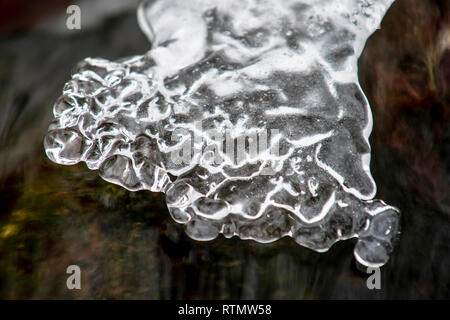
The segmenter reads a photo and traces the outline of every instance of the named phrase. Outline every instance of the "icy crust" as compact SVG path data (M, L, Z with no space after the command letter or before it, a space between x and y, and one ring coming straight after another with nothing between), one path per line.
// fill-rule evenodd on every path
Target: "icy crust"
M84 161L91 170L98 170L102 178L131 190L146 190L165 193L170 215L178 222L186 225L186 232L196 240L212 240L220 234L267 243L289 235L302 245L317 251L327 251L335 241L359 237L354 253L357 260L366 266L380 266L387 262L399 229L399 211L374 198L376 187L369 170L370 148L368 142L372 121L369 105L358 83L356 62L367 38L375 30L392 1L349 0L345 1L263 1L181 1L172 0L143 3L138 12L139 24L152 42L152 48L147 54L113 62L102 59L86 59L79 64L54 107L54 118L44 142L47 155L53 162L69 165Z

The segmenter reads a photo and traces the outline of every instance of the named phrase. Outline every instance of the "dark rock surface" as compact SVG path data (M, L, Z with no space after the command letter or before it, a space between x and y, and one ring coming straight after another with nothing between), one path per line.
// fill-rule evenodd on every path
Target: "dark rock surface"
M327 253L319 254L299 246L290 239L264 244L220 237L212 242L197 242L188 238L182 227L171 220L161 195L141 191L133 193L105 182L82 165L67 167L53 164L45 156L42 143L51 116L52 106L70 75L70 68L87 56L112 59L145 52L149 45L137 26L135 13L129 11L103 20L95 26L76 32L69 31L49 32L47 28L36 27L18 32L2 33L0 40L0 225L0 298L131 298L144 299L197 298L238 299L242 298L293 299L355 298L376 299L417 298L423 299L450 298L450 125L449 87L450 83L450 2L434 0L397 0L383 21L382 28L371 37L360 60L360 80L371 104L374 120L374 128L371 136L372 154L371 170L378 187L378 196L402 210L402 237L388 264L382 268L382 290L368 290L366 286L367 275L356 268L352 255L353 241L338 243ZM82 271L82 290L70 291L66 288L66 266L78 264Z

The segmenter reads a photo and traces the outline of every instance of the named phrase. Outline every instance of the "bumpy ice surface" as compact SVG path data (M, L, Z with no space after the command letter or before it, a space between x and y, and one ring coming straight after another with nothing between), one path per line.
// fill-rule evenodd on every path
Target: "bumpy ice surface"
M317 251L327 251L335 241L358 237L354 253L357 260L366 266L380 266L387 262L398 231L398 210L375 199L376 187L369 170L370 150L368 139L372 126L370 108L357 80L357 60L369 35L374 32L393 0L226 0L164 0L143 3L138 12L139 23L153 46L147 54L124 59L116 62L89 58L80 63L54 107L54 118L44 142L47 155L54 162L69 165L84 161L90 169L99 171L102 178L131 190L146 190L165 193L170 214L178 222L186 225L186 231L193 239L210 240L221 234L268 243L288 235L301 245Z

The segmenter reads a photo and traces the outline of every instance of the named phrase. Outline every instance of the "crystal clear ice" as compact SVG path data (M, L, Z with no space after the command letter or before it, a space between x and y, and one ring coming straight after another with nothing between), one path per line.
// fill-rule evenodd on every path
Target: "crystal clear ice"
M387 262L399 230L399 210L375 199L376 185L370 173L370 145L367 141L373 125L369 104L358 82L357 61L369 36L377 29L392 0L159 0L143 2L138 10L138 23L152 45L146 54L114 61L97 58L87 58L79 64L53 108L54 118L44 142L47 156L56 163L70 165L83 161L91 170L98 170L102 178L132 191L143 190L165 193L168 210L174 220L185 225L187 234L196 240L212 240L220 234L267 243L288 235L301 245L320 252L326 251L338 240L358 238L354 253L358 263L378 268ZM173 161L176 153L190 161Z

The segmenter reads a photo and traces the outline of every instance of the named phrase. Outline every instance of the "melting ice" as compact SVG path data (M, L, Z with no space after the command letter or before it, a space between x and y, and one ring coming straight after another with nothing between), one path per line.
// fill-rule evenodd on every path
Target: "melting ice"
M69 165L83 161L91 170L98 170L102 178L133 191L146 190L165 193L168 209L174 220L185 225L189 236L198 240L212 240L220 234L267 243L288 235L301 245L320 252L328 250L336 241L358 237L354 252L357 261L367 266L381 266L387 262L399 229L399 211L379 200L373 200L377 190L369 170L370 150L368 139L372 126L371 110L358 82L357 61L367 39L376 29L393 0L190 0L144 1L138 10L139 25L151 42L151 48L146 54L116 61L88 58L80 63L54 107L54 118L44 142L47 155L53 162ZM185 161L174 161L176 153L180 156Z

